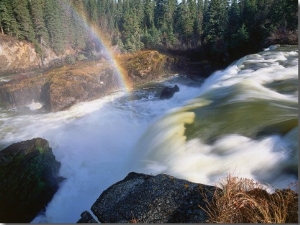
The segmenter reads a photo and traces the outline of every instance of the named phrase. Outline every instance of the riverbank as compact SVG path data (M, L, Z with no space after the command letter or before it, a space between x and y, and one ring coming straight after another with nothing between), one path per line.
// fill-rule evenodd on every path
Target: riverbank
M142 51L134 54L122 54L110 59L102 58L96 61L80 61L73 64L66 64L57 68L44 70L40 69L34 71L2 75L0 85L0 106L9 109L25 109L32 103L39 103L41 107L40 111L51 112L66 110L78 102L89 101L105 96L115 91L121 90L130 91L135 87L149 82L153 82L163 78L166 78L180 72L187 75L196 80L203 79L216 69L210 62L201 62L198 64L191 64L182 58L174 57L162 54L156 51Z
M272 193L268 193L263 185L251 179L228 176L214 186L195 183L173 177L166 174L159 174L155 176L135 173L131 172L124 179L116 183L101 193L101 194L91 207L92 214L86 210L81 214L81 218L77 223L97 223L98 221L102 223L220 223L224 224L231 223L298 223L298 201L297 184L293 187L286 189L278 189Z

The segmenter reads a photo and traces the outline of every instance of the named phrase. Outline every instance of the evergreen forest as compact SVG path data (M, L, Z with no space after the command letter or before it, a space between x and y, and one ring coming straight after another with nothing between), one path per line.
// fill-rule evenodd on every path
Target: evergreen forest
M43 47L51 48L58 55L63 55L66 49L72 49L76 52L82 52L88 57L92 58L94 54L102 46L97 46L95 35L89 30L91 26L95 27L110 40L110 45L121 52L133 52L146 49L154 49L173 53L193 51L209 57L226 61L228 57L235 59L246 53L257 50L272 44L297 44L298 40L298 0L165 0L0 0L0 33L15 37L20 40L26 40L34 44L37 52L42 55Z

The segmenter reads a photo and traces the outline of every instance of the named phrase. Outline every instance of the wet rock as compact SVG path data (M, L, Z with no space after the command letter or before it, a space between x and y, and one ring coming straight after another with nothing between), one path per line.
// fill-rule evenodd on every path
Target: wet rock
M173 98L173 96L175 92L179 92L179 88L176 84L174 87L165 87L162 91L160 95L160 99L170 99L172 96Z
M162 174L155 176L140 174L132 172L127 175L123 180L113 185L103 192L92 206L91 209L100 222L109 223L126 223L131 222L136 223L179 223L183 222L192 223L199 223L206 222L208 216L206 212L201 208L206 206L205 198L210 201L215 190L215 187L194 183L182 179L178 179L168 175Z
M59 188L59 183L64 179L58 176L58 172L61 164L56 160L48 143L45 139L39 138L20 142L11 145L0 151L0 222L6 222L27 223L32 221L39 212L44 209L47 204L52 198L54 194Z
M33 76L17 77L16 75L8 82L0 84L0 107L10 109L22 109L33 102L38 102L42 104L45 111L57 111L66 110L78 102L89 101L102 97L112 92L120 89L120 85L118 75L116 72L107 62L102 61L97 63L95 62L78 63L74 65L57 68L44 73L32 75Z

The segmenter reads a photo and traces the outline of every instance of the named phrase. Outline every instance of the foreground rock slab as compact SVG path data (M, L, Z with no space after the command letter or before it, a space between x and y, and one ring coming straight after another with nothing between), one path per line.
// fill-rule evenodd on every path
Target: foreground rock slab
M194 183L163 174L155 176L140 174L132 172L127 175L123 180L113 185L103 192L93 205L91 209L100 222L109 223L126 223L130 222L137 223L179 223L183 222L192 223L202 223L207 221L208 217L205 211L201 208L206 206L206 200L211 201L215 187ZM77 222L90 222L84 221L83 217Z
M38 213L45 208L46 204L51 200L54 194L59 189L59 183L64 179L58 176L58 172L61 164L57 161L54 156L47 140L40 138L35 138L35 139L19 142L11 145L0 151L0 221L3 222L26 223L31 222Z

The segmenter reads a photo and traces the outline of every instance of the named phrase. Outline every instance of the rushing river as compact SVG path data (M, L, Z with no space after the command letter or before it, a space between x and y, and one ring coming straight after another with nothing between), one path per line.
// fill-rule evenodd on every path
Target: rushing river
M268 49L262 52L244 57L223 71L216 72L201 84L196 83L183 76L177 76L163 83L172 86L176 83L180 89L170 100L160 100L155 88L137 90L130 94L121 92L93 101L78 104L66 111L42 114L41 113L23 114L13 111L0 110L0 146L4 147L15 142L41 137L48 140L58 161L62 163L60 175L67 178L46 208L46 211L35 218L33 223L75 223L80 217L81 212L90 208L101 192L114 183L122 179L131 171L153 174L164 173L196 182L214 185L221 178L230 173L238 176L252 178L276 188L285 188L291 182L298 180L298 50L296 45ZM34 105L29 106L34 110Z

